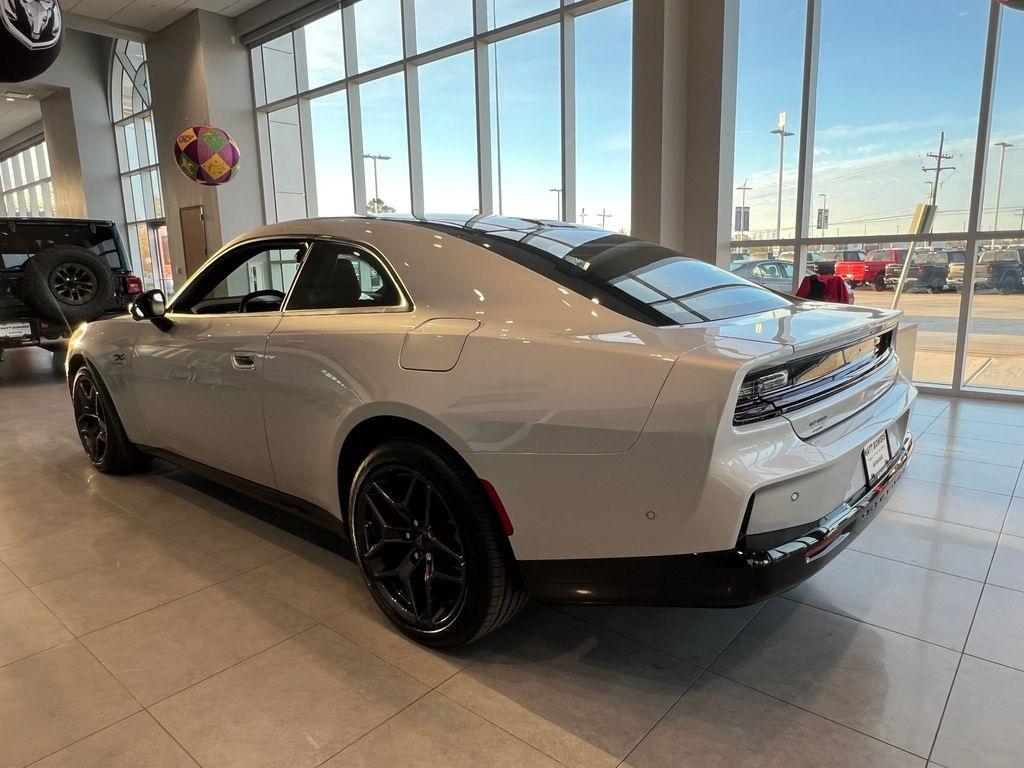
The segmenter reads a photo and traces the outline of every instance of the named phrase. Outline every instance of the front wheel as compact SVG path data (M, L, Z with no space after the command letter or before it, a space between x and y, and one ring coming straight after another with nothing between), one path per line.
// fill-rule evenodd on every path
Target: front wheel
M349 530L356 558L375 602L401 631L422 644L437 647L457 647L492 632L514 616L527 601L490 502L478 478L452 456L429 445L411 440L396 440L377 447L360 463L349 494Z
M72 387L72 401L77 431L86 454L92 464L101 472L116 474L132 472L144 468L151 458L142 453L129 441L112 403L88 366L82 366L75 375Z

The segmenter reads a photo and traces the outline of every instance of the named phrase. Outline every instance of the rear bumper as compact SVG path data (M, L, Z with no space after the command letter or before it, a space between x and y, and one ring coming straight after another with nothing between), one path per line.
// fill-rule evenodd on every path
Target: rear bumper
M820 520L816 526L770 549L751 551L740 547L720 552L629 558L519 561L519 567L529 592L536 599L543 602L589 604L640 604L715 607L731 607L751 604L788 590L813 575L843 550L876 516L901 478L914 448L913 438L907 434L899 451L892 458L873 485L868 487L856 498L844 503Z

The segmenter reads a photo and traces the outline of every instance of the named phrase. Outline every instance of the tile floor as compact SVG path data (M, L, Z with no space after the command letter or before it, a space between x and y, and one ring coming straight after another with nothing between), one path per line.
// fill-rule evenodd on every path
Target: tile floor
M808 583L766 604L728 611L645 608L530 608L514 625L469 651L440 655L410 644L385 625L368 599L342 542L166 464L141 477L114 478L91 472L74 435L68 399L44 352L20 351L0 367L0 767L103 768L430 766L884 766L981 768L1024 764L1024 406L921 398L912 419L920 450L887 510L842 556Z

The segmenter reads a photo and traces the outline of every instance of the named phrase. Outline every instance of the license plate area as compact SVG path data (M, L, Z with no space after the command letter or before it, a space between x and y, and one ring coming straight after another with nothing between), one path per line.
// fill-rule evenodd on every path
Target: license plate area
M21 338L32 335L32 331L30 323L26 322L0 322L0 338Z
M891 453L886 432L884 431L865 445L863 452L863 459L868 482L870 484L875 481L891 460Z

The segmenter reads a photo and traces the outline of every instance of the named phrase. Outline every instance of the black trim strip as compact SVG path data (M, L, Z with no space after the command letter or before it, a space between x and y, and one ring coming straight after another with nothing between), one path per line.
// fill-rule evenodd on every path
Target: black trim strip
M347 539L348 535L344 521L322 508L305 500L253 481L231 474L164 449L138 444L137 448L145 453L158 457L227 487L280 509L285 512L297 515L343 536Z

